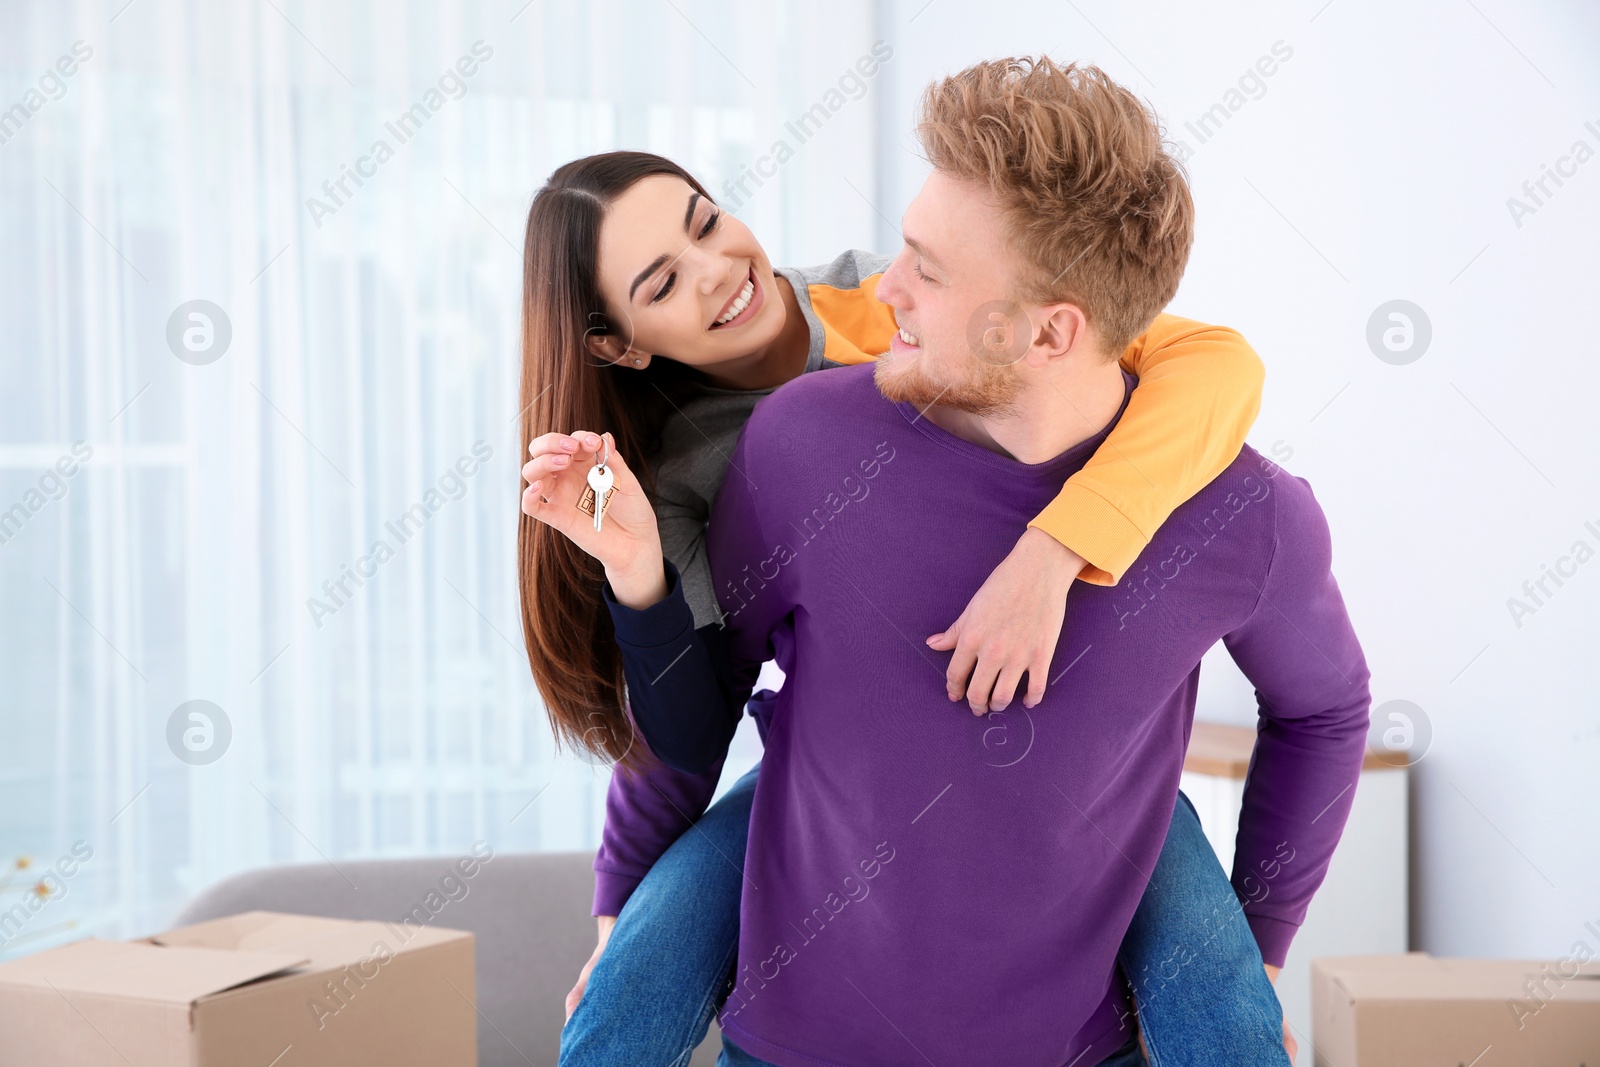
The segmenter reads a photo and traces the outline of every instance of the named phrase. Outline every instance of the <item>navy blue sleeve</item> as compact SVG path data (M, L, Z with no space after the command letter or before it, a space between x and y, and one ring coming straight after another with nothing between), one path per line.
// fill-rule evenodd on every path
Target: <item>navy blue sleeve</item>
M695 629L692 612L684 596L678 570L670 560L664 560L669 595L642 611L619 604L608 582L603 585L602 594L613 621L616 640L622 655L631 713L646 742L658 758L674 770L702 775L724 758L756 679L751 671L735 671L725 628L715 623Z

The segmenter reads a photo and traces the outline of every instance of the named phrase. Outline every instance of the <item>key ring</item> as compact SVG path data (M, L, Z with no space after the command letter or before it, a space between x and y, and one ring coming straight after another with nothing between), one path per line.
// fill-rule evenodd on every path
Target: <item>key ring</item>
M605 507L614 491L614 475L607 465L609 458L609 443L601 435L602 448L586 477L587 485L575 503L577 509L593 517L595 531L600 532Z

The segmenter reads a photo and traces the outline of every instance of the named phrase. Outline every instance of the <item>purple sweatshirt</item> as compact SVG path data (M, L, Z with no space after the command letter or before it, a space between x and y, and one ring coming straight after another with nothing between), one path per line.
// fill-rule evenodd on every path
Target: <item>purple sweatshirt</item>
M719 1021L740 1047L777 1064L1096 1063L1116 1047L1124 1003L1114 957L1164 841L1176 797L1202 654L1220 638L1259 693L1261 733L1244 794L1233 881L1266 962L1281 963L1343 828L1365 745L1368 672L1331 573L1328 528L1308 486L1246 448L1231 467L1174 513L1117 587L1074 586L1043 703L979 719L944 695L947 658L922 642L956 617L1029 521L1093 452L1102 434L1042 464L1021 464L953 435L877 392L871 364L800 377L758 404L730 464L709 528L710 563L729 625L727 653L740 679L773 657L788 676L780 691L757 702L767 748L752 811L736 983ZM698 813L715 778L659 769L680 821ZM703 641L673 669L691 689L713 666ZM613 805L619 837L652 817Z

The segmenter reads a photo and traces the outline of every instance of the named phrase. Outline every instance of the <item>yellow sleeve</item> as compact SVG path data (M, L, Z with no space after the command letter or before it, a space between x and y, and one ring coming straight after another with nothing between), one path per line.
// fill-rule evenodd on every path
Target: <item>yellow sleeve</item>
M875 295L882 273L863 278L858 287L842 289L820 284L808 285L808 296L814 312L823 325L825 341L825 357L835 362L848 365L874 361L888 351L891 337L897 326L892 309L877 300Z
M1260 408L1265 366L1239 332L1163 313L1123 354L1120 363L1140 379L1120 420L1081 470L1068 479L1061 493L1028 525L1048 533L1089 562L1079 578L1097 585L1115 585L1171 513L1223 471L1237 456Z

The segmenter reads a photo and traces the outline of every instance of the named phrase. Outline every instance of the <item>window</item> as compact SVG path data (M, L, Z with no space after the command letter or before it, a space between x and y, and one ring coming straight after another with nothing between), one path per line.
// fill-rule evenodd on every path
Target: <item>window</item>
M1 59L8 86L33 86L0 103L0 384L0 710L0 865L0 957L85 935L128 936L163 928L186 898L228 874L268 864L459 852L481 837L512 851L595 847L608 772L554 751L521 644L513 554L519 490L516 394L522 227L531 193L557 163L614 146L655 149L685 162L716 194L829 89L829 78L871 51L870 5L822 4L759 23L722 2L649 5L518 3L139 5L31 5L17 14ZM873 105L846 98L851 120L831 123L739 204L776 263L819 261L874 232L872 205L791 190L850 160L853 185L872 190Z

